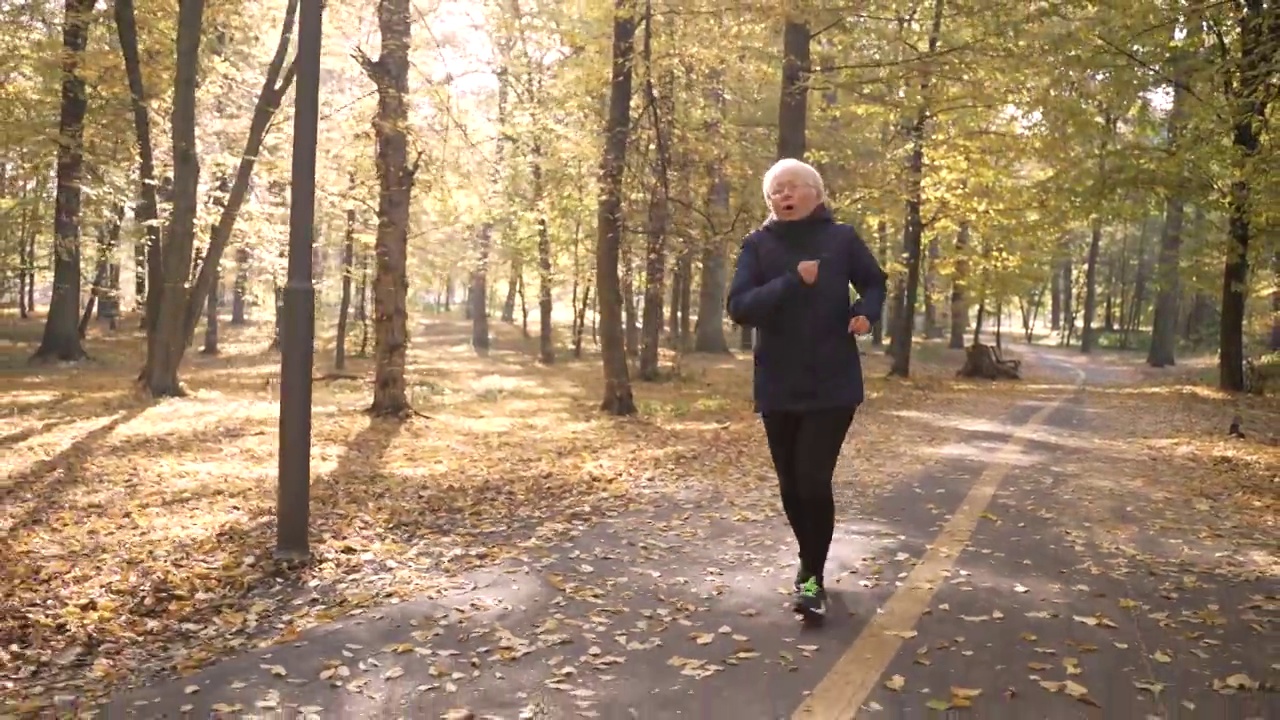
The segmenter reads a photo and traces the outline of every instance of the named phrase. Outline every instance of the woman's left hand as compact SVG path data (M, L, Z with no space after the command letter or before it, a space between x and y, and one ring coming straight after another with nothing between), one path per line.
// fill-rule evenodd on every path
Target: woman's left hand
M849 333L856 335L863 335L871 332L871 324L865 316L856 316L851 319L848 326Z

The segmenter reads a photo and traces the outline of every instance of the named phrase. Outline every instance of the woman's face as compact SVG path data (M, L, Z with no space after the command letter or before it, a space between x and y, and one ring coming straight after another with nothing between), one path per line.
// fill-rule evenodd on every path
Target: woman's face
M781 220L792 220L804 218L811 214L820 202L818 189L801 173L788 169L780 172L773 178L768 189L769 204L774 215Z

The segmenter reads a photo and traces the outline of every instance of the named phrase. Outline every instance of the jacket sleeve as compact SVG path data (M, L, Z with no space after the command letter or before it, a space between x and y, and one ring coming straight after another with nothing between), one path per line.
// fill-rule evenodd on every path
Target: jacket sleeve
M850 247L851 258L849 279L860 297L852 304L850 310L850 317L865 316L872 325L880 321L883 307L887 297L887 275L880 266L877 260L855 229L850 227L851 242Z
M733 322L743 326L760 327L768 325L779 305L788 292L800 283L798 272L794 270L766 282L759 282L760 270L757 248L749 235L742 243L728 294L727 307L728 313Z

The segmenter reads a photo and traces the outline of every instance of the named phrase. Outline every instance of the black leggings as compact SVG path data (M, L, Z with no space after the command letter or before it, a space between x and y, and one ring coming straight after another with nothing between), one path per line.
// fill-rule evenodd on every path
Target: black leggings
M770 412L762 417L773 462L779 481L783 508L798 543L802 575L815 577L821 586L827 557L834 533L835 513L832 480L838 457L855 412L852 408L835 408L804 412Z

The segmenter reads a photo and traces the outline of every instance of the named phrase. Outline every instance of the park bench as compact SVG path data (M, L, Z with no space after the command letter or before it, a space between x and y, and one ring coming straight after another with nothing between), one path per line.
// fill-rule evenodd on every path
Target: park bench
M1020 379L1021 360L1004 358L1000 350L993 346L980 343L975 343L966 348L965 364L957 372L957 376L962 377L992 379Z

